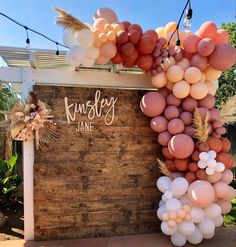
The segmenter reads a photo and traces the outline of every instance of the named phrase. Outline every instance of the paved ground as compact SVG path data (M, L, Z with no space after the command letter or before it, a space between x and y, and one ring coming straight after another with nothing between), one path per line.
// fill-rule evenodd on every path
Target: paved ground
M134 235L130 236L121 236L104 238L82 239L69 240L51 241L30 241L26 242L23 240L18 240L0 241L0 247L173 247L168 237L160 233L155 234ZM214 238L210 240L206 240L201 244L196 246L201 247L236 247L236 227L229 228L223 228L217 229L216 234ZM186 247L195 246L193 245L186 245Z

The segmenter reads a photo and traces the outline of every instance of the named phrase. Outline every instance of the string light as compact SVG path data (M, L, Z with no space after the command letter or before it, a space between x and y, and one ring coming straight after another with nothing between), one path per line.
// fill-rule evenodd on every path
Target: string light
M192 16L193 12L191 7L191 3L189 0L188 9L187 8L186 13L184 21L183 26L187 29L191 28L192 22Z
M53 43L57 46L57 49L55 54L58 58L59 54L59 46L69 49L70 48L54 40L40 32L37 31L27 26L22 24L15 20L5 14L0 12L0 15L4 17L14 23L18 25L19 26L24 28L26 32L26 48L30 49L31 51L30 46L29 31L34 33L44 38Z

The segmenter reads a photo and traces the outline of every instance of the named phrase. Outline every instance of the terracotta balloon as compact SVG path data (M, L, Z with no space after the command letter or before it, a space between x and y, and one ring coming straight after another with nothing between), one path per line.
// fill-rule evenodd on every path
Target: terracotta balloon
M221 76L222 72L222 71L217 70L210 66L207 66L207 67L204 71L206 78L207 81L214 81L216 80Z
M182 113L181 111L180 118L183 122L185 125L190 125L192 122L193 118L193 114L192 113L187 111L183 111Z
M101 55L109 59L113 58L116 54L117 50L116 46L111 42L106 42L108 43L103 44L100 49L100 51Z
M193 55L191 59L191 62L190 63L192 67L196 67L202 71L206 68L208 63L208 59L207 58L202 56L197 53Z
M189 173L188 171L185 175L186 180L187 179L190 184L194 181L196 180L196 176L195 173L189 171Z
M120 23L124 28L124 30L128 32L128 29L131 24L129 21L124 21Z
M150 125L151 127L154 131L159 133L167 130L167 126L168 122L167 122L166 118L165 118L162 116L159 116L155 117L151 120Z
M151 37L153 36L147 35L142 35L140 39L138 45L138 49L140 53L144 54L148 54L152 53L153 49L154 51L155 45L155 40Z
M98 10L97 11L94 16L94 20L98 19L99 18L103 18L105 19L110 23L118 22L118 18L116 14L112 9L108 8L101 8Z
M214 42L217 46L219 44L223 44L228 43L229 35L227 31L222 29L218 29L220 30L217 30L217 34L214 40Z
M173 89L172 88L173 92L173 93L177 98L182 99L188 96L190 92L190 87L189 83L185 82L187 81L181 80L183 81L180 81L174 84Z
M223 138L223 137L220 139L222 144L221 152L229 152L229 151L231 147L231 143L227 138Z
M167 106L164 112L164 116L165 116L167 120L172 120L170 119L178 118L180 113L179 114L179 109L175 106Z
M158 89L158 92L163 96L164 96L165 99L170 93L169 90L164 87L165 88Z
M128 34L129 40L129 41L133 43L133 44L137 44L139 42L140 38L140 33L136 30L131 30L131 32L130 30Z
M192 85L191 86L190 93L191 97L192 97L197 100L203 99L208 93L208 88L206 83L202 82L198 82Z
M167 106L168 105L170 105L177 106L177 107L181 105L181 100L176 97L172 94L169 94L166 99Z
M115 64L121 64L123 61L121 56L119 52L117 51L116 55L112 58L112 62Z
M128 32L132 30L137 30L139 32L140 36L143 35L143 31L141 27L137 24L133 24L128 27Z
M223 163L225 166L225 168L230 169L232 168L234 164L234 160L232 156L228 153L225 153L221 152L217 154L216 160L219 162Z
M137 62L136 62L140 69L141 68L142 70L146 70L144 71L151 69L153 64L153 59L151 55L139 55L138 60L137 58Z
M190 53L196 53L197 51L197 46L200 40L200 38L196 35L192 34L185 38L183 46L184 46L184 50L185 50Z
M213 40L209 38L203 38L198 44L197 48L198 52L201 56L208 56L213 52L215 48L215 44Z
M144 32L144 36L145 34L149 35L154 39L155 43L158 41L158 37L157 33L153 30L148 30Z
M201 76L201 72L198 68L194 67L189 67L189 68L185 70L184 77L185 81L191 84L193 84L199 81L200 81L202 74Z
M172 66L168 68L167 73L167 77L169 81L173 82L177 82L182 80L184 76L184 71L182 67L178 65L172 65Z
M163 146L167 146L169 141L170 140L172 136L168 131L163 131L165 132L161 132L158 136L158 140L159 144L161 144Z
M120 44L126 44L124 43L128 42L129 38L127 32L123 30L120 30L117 34L117 42Z
M160 93L156 92L148 92L143 96L141 101L140 103L140 107L142 111L146 116L151 117L159 116L164 111L166 104L165 99Z
M214 107L215 101L215 97L209 94L207 96L202 99L198 101L198 103L200 107L204 107L208 109L210 109Z
M125 44L121 46L121 50L124 55L126 56L130 56L134 53L135 49L135 46L130 42L129 42L125 43Z
M178 119L173 119L169 121L168 125L168 129L169 133L173 135L182 133L184 130L184 124L182 120Z
M198 108L198 104L197 100L196 100L189 96L190 97L185 98L182 102L182 108L186 111L192 112L194 111L197 106Z
M215 191L212 185L208 182L204 180L198 180L192 183L191 183L188 189L188 197L191 203L193 203L193 205L197 207L204 208L210 205L214 202L215 198Z
M177 134L171 138L168 144L168 147L171 154L175 157L179 159L184 159L190 156L191 156L192 153L194 149L194 144L192 138L185 134Z
M216 24L210 21L206 21L208 22L203 23L197 32L196 35L202 39L205 38L209 38L214 39L217 35L217 29Z
M219 138L218 138L211 136L209 137L208 138L207 143L208 143L210 150L212 150L216 152L216 153L220 152L222 148L222 144Z
M185 126L184 130L184 134L185 134L191 137L194 137L194 126L190 125L189 126Z
M225 70L230 68L235 64L236 58L236 52L235 48L228 44L219 44L221 45L216 45L214 52L209 56L209 63L214 69L219 70Z

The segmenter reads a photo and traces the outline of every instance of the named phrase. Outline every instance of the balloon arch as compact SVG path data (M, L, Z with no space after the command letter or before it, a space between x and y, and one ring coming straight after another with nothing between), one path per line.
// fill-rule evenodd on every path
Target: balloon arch
M65 27L63 38L64 42L70 49L66 56L68 63L74 66L91 66L95 63L100 64L105 64L110 60L115 64L120 64L127 67L137 66L149 75L153 86L159 90L153 92L149 92L144 95L140 103L140 107L145 116L151 117L150 126L157 135L157 141L162 146L163 160L159 162L160 170L166 175L157 179L157 187L163 194L157 212L158 218L162 221L161 229L164 234L171 236L172 243L177 246L183 246L188 241L193 244L198 244L204 239L209 239L214 236L215 228L221 226L223 222L223 215L231 210L231 200L235 195L235 191L229 184L233 178L232 168L234 164L233 157L227 153L231 146L230 141L222 136L226 131L224 124L228 124L229 114L226 109L230 102L220 111L214 108L215 100L214 96L218 87L218 79L221 75L223 70L229 69L235 62L235 50L228 42L228 34L225 30L217 29L216 24L210 21L203 23L195 34L188 30L179 31L179 23L171 22L164 27L160 27L155 30L143 31L139 24L132 24L127 21L120 22L115 12L108 8L99 9L93 18L93 25L85 24L62 10L55 8L60 14L57 23Z

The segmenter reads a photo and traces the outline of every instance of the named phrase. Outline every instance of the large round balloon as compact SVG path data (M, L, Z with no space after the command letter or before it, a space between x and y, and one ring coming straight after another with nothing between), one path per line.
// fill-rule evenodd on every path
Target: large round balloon
M153 64L153 60L152 56L148 54L149 55L139 55L139 56L136 62L140 69L145 70L145 71L151 69Z
M153 49L154 51L155 45L155 41L152 36L146 34L144 35L140 38L140 40L138 44L138 49L140 53L144 54L148 54L152 53Z
M192 183L191 183L188 189L188 197L190 201L193 205L197 207L204 208L210 205L214 202L215 198L215 191L212 185L208 182L204 180L198 180Z
M203 39L199 42L197 47L198 53L202 56L208 56L213 52L215 48L215 44L213 40L209 38L205 38Z
M112 9L108 8L99 8L101 9L97 10L93 18L94 20L94 21L99 18L103 18L107 20L110 23L118 22L118 18L116 14Z
M214 39L217 35L217 28L215 23L210 21L206 21L208 22L203 23L197 32L196 35L202 39L205 38L209 38Z
M192 34L185 38L183 46L184 46L184 50L190 53L196 53L197 51L197 47L200 40L200 38L196 35Z
M156 92L147 92L142 98L140 103L140 107L143 113L147 116L152 117L159 116L164 111L166 104L165 99L160 93Z
M100 49L100 51L101 55L109 59L113 58L116 54L117 50L116 46L111 42L106 42L108 43L103 44Z
M171 154L175 157L179 159L184 159L190 156L194 150L194 143L192 139L192 138L185 134L177 134L171 138L168 144L168 147Z

